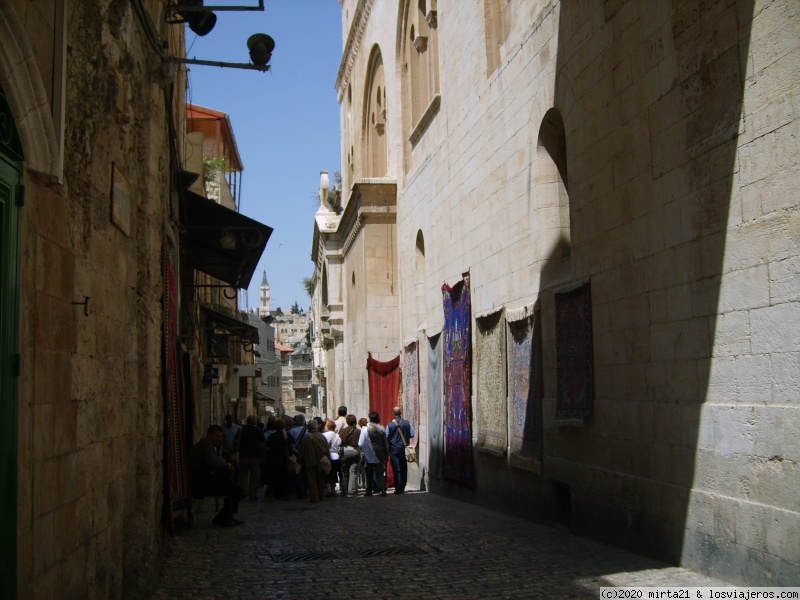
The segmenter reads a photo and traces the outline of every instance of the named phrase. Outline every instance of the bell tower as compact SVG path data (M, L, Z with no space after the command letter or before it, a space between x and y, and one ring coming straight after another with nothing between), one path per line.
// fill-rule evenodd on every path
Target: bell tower
M270 312L270 290L266 275L266 271L263 272L262 281L260 287L260 298L259 317L269 316Z

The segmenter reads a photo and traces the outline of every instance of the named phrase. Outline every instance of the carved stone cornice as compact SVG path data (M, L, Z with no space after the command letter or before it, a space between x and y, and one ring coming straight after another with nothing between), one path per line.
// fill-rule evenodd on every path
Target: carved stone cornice
M364 218L360 215L356 220L355 224L350 230L346 239L342 247L342 254L346 257L348 253L350 248L355 240L362 227Z
M349 82L354 64L356 55L359 50L371 9L374 4L375 0L359 0L358 4L355 10L348 35L342 55L342 57L334 88L338 91L338 100L341 104L344 92Z
M389 178L370 178L356 180L353 184L348 201L341 219L339 231L343 237L342 250L342 255L345 256L368 219L373 221L377 218L381 220L388 220L393 222L396 217L396 180Z

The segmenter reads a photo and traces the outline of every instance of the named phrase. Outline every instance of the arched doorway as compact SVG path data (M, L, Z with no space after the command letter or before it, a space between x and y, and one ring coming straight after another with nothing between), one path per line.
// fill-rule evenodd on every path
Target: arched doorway
M4 92L0 88L0 578L12 591L16 589L16 564L17 536L16 532L17 498L17 378L19 374L18 331L19 263L20 210L23 196L22 175L22 149L16 126Z

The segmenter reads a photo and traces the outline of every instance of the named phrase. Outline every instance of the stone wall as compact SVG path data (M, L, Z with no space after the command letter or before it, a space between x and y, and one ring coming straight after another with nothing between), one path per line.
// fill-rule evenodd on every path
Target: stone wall
M404 46L396 3L367 0L356 4L369 19L352 22L339 75L343 135L359 140L369 60L376 44L382 53L386 84L388 176L397 180L397 247L402 321L395 351L424 323L431 334L442 328L441 283L453 283L470 270L474 313L537 303L542 322L544 455L540 474L521 471L504 460L477 453L474 492L431 478L431 488L537 519L561 522L575 531L740 582L771 586L796 580L800 560L796 540L800 521L797 488L798 311L796 134L799 45L797 7L789 1L638 2L621 0L602 3L511 0L497 13L478 3L438 2L441 107L416 143L409 142L411 124L404 114L403 64L393 58ZM588 419L566 425L555 418L557 369L554 294L580 282L591 282L594 363L594 411ZM418 308L416 243L421 231L425 241L423 309ZM487 13L503 21L491 30L504 32L493 52L485 52ZM355 146L355 180L366 149ZM364 359L357 351L344 358L355 366Z
M19 418L18 427L18 597L109 598L145 596L156 581L163 537L161 522L163 430L162 367L163 235L175 235L171 204L169 113L183 103L183 87L163 78L160 63L135 16L131 3L95 1L68 3L63 179L53 167L43 170L34 161L35 133L24 121L36 98L5 79L1 85L14 97L26 159L26 200L22 219L21 258ZM13 44L31 49L37 60L25 64L29 77L44 87L51 100L53 75L54 3L16 3L9 18L20 22ZM111 221L111 192L114 166L129 185L130 225L127 234ZM179 31L166 28L163 33L174 53L183 46ZM158 28L161 3L145 2Z

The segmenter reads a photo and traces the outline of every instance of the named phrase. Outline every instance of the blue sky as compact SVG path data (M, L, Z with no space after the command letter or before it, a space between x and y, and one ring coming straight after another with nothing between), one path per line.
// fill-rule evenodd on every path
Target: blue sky
M247 301L250 309L259 307L259 289L264 269L270 285L271 307L287 311L295 301L305 310L310 302L301 280L312 275L313 267L310 257L316 194L319 187L319 171L326 170L331 174L340 168L339 106L334 85L342 51L341 6L337 0L265 0L265 11L218 11L216 27L204 37L199 37L186 28L187 58L232 62L249 62L246 39L254 33L268 33L275 41L270 72L190 65L187 102L228 113L243 163L240 212L274 229L248 290ZM258 6L258 0L205 0L205 6L222 5Z

